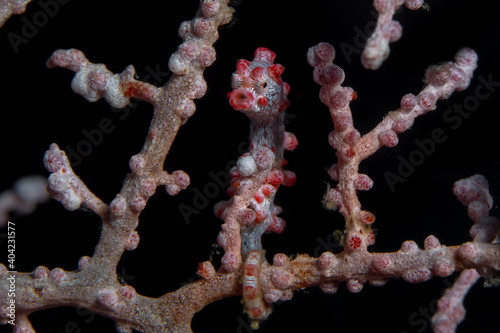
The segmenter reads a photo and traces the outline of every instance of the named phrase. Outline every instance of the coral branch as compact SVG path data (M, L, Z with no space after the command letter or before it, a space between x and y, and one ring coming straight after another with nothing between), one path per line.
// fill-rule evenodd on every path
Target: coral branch
M327 170L335 185L323 196L326 209L338 209L345 219L346 234L338 235L343 249L330 250L335 247L317 238L314 258L288 247L284 235L274 245L275 234L263 239L265 233L283 233L286 226L276 201L291 197L276 197L279 187L295 185L295 173L286 169L285 150L294 150L298 144L297 137L285 129L290 87L282 78L284 67L275 62L275 53L264 47L257 48L252 61L239 59L232 77L232 90L227 96L231 107L250 118L250 143L248 152L241 155L227 175L209 173L219 187L227 179L229 199L214 206L215 215L223 221L217 240L222 252L206 236L194 222L181 235L174 227L177 215L156 199L150 206L159 206L163 218L173 223L142 225L144 216L152 216L154 208L141 215L160 185L170 195L177 195L191 184L191 176L166 160L178 132L202 104L217 108L210 100L194 104L209 90L203 71L217 59L214 44L219 36L218 27L230 22L234 10L228 6L229 0L201 0L195 17L181 24L177 33L182 41L167 62L172 75L162 87L141 81L131 64L121 73L113 73L103 64L93 63L78 49L56 50L47 62L48 67L60 67L73 71L72 89L92 103L102 98L115 108L135 108L135 99L146 101L154 112L142 147L130 152L129 172L109 204L100 200L75 173L65 152L53 143L43 158L50 175L48 182L33 178L16 183L13 190L0 194L0 218L7 220L9 211L16 209L26 213L50 194L69 210L92 209L101 219L100 236L93 253L65 261L57 257L58 267L34 266L30 261L14 266L34 248L45 247L47 240L34 232L29 220L26 224L9 222L7 234L0 234L0 242L8 241L8 267L0 263L0 324L11 324L14 332L34 333L40 324L32 313L61 306L83 308L112 321L119 333L144 332L190 332L198 326L196 314L209 304L230 297L240 297L245 318L237 318L238 331L257 329L286 332L287 326L274 329L269 318L275 304L293 299L295 291L318 286L324 293L333 294L345 286L350 293L360 293L366 284L381 286L393 277L412 284L427 281L433 277L449 277L456 272L463 271L455 284L439 302L433 325L437 332L452 332L466 314L462 302L467 291L480 276L494 283L500 270L499 219L489 215L493 202L485 177L476 175L455 183L453 191L463 204L474 224L469 232L473 239L459 245L443 245L436 236L430 235L419 245L413 241L406 241L394 252L369 252L367 247L375 242L373 226L376 216L361 205L357 192L370 190L375 185L370 176L359 172L360 163L384 146L392 147L398 144L400 134L411 128L415 118L435 109L437 101L467 87L476 67L477 55L470 49L459 50L454 61L429 67L425 73L425 88L418 94L404 95L398 109L387 114L379 124L363 135L354 125L350 104L358 95L352 88L343 86L345 72L333 63L335 51L331 45L322 42L308 51L308 61L314 68L313 79L321 85L320 99L329 109L335 129L327 137L339 160ZM401 37L402 27L391 18L403 3L410 9L425 8L422 0L375 0L374 5L379 14L376 31L368 41L362 60L364 67L378 68L389 54L389 43ZM251 37L239 30L230 45L234 49L254 43L253 37L271 44L278 49L303 49L301 42L287 43L285 35L297 35L294 25L282 25L283 7L269 1L256 15L262 24L252 25ZM18 20L21 24L7 33L13 48L43 36L38 33L68 0L40 0L36 13ZM26 71L5 75L20 110L29 110L24 103L33 92L37 104L55 90L43 76L53 72L45 71L30 76ZM298 190L298 205L287 213L299 243L321 220L321 214L311 214L305 199L312 192ZM492 73L487 79L479 76L479 85L463 100L464 108L451 116L465 118L500 87ZM199 155L196 144L180 151L182 168L210 169L212 144L206 139ZM201 259L196 272L199 278L172 291L181 279L193 278L193 265L178 271L186 249L193 250L211 246L211 257ZM217 196L220 188L208 184L200 187L199 175L191 172L196 213L207 213L210 200L203 198L203 209L197 202L202 193L211 200ZM312 26L325 32L322 15L317 6L288 6L301 18L312 16L317 24L301 25L299 30ZM209 112L203 121L193 120L194 129L189 136L212 137L214 133L226 125L219 119L214 126L205 119L215 117ZM22 13L27 0L0 0L0 26L13 13ZM139 41L155 47L154 53L163 53L165 36L156 36L149 27ZM347 309L357 322L347 319L346 329L335 327L337 331L369 331L374 324L358 325L359 313ZM356 26L355 47L343 41L345 55L358 52L368 26L363 30ZM119 35L126 39L138 29L120 14ZM100 24L86 24L86 34L110 43ZM122 269L139 260L142 281L131 280ZM140 254L151 250L140 244L149 238L148 232L159 234L150 260ZM31 69L40 68L39 53L27 51L23 57ZM309 91L302 85L294 97L310 108ZM16 134L4 141L15 142L33 130L22 124ZM312 167L317 154L315 150L311 155L300 155L302 166ZM299 328L297 320L288 320L294 326L291 331L309 331L313 323L307 322L307 329ZM60 22L68 20L51 20L51 31L62 31ZM30 44L30 50L44 50L44 41ZM11 153L5 153L5 165L17 162ZM298 73L291 77L299 86L306 81ZM185 192L169 203L187 202ZM35 89L21 88L31 76ZM163 292L150 289L152 282L161 283ZM17 236L20 244L34 243L30 248L15 247ZM215 97L223 90L210 84ZM317 123L307 129L310 135L319 128ZM423 46L435 52L427 37ZM211 74L223 73L225 66L219 66ZM303 150L313 150L308 137ZM134 258L124 256L125 251L136 251ZM319 182L307 178L300 186ZM29 272L12 271L18 267L28 267ZM215 307L221 318L225 319L225 311ZM307 319L306 309L300 309L300 316ZM173 11L173 4L165 1L168 11ZM203 126L203 135L196 127L196 122ZM305 212L305 218L295 216L296 212ZM275 253L271 264L265 257ZM397 214L391 201L390 213ZM355 5L344 1L344 8Z
M366 175L358 173L359 164L383 146L392 147L399 143L397 134L403 132L410 128L414 120L418 116L435 109L437 100L448 98L454 90L464 90L469 84L473 72L477 65L477 56L472 49L462 49L455 55L455 62L449 62L429 67L425 74L427 85L418 96L410 94L404 96L401 102L401 108L388 114L377 126L368 133L362 136L353 125L352 114L348 103L357 97L352 88L342 86L345 75L341 68L331 63L335 57L335 51L332 46L326 43L321 43L308 50L308 61L314 68L314 80L321 85L320 96L321 101L329 107L334 124L335 130L330 133L329 141L333 148L337 151L338 163L330 168L329 172L333 179L339 182L335 189L330 189L324 198L328 207L338 207L346 220L347 235L345 244L346 250L365 250L366 246L374 243L374 236L371 226L375 218L372 213L361 210L361 205L357 197L357 190L369 190L373 184L370 178Z
M130 65L122 74L112 74L103 65L90 63L82 52L74 49L56 51L47 62L48 67L64 67L76 72L72 85L73 90L92 102L104 97L113 107L125 107L133 96L153 104L154 114L143 149L131 158L129 165L132 171L124 181L122 189L108 207L92 193L74 173L64 152L53 143L44 158L45 167L52 173L48 181L50 193L71 211L83 206L96 212L103 220L101 236L92 257L82 257L78 264L79 270L69 272L57 267L51 270L41 265L31 273L16 273L16 291L20 295L16 300L16 315L22 319L34 311L59 306L74 306L90 309L96 313L114 320L120 332L129 332L134 329L146 332L191 332L190 322L195 312L214 300L234 294L234 290L239 288L231 274L203 280L181 290L182 294L169 292L156 300L138 295L131 286L122 286L117 280L116 267L124 251L134 250L139 242L139 235L136 230L139 214L145 208L147 201L155 192L158 185L165 185L167 193L174 195L189 185L189 176L181 170L169 173L163 170L164 162L179 128L195 111L194 99L202 98L207 88L202 76L205 68L215 61L215 52L212 45L218 38L218 27L231 21L232 11L227 5L228 1L202 0L195 19L182 23L179 34L185 41L172 56L169 65L174 74L166 84L160 88L134 79L134 69ZM1 278L0 298L7 301L7 279ZM8 272L2 264L0 271L4 276Z
M103 97L111 106L118 108L122 108L128 105L131 97L133 97L153 103L155 95L158 93L158 88L150 84L135 80L135 70L133 66L128 66L125 71L120 74L113 74L102 64L94 64L88 61L82 51L73 49L67 50L58 50L54 52L47 62L47 67L51 68L56 67L60 67L72 70L76 73L71 85L73 90L77 93L81 95L90 102L94 102Z
M361 57L361 62L366 69L378 69L389 55L390 51L389 43L394 42L400 39L402 35L402 28L399 22L392 19L397 9L404 3L408 9L415 10L421 8L425 1L421 0L374 0L373 5L376 10L379 14L375 30L367 41Z
M479 279L480 275L473 269L469 269L463 271L452 287L446 290L445 294L440 299L437 304L438 311L434 315L431 322L435 333L454 333L456 328L465 317L465 310L462 303L464 298L469 290L475 283Z
M391 112L371 131L362 137L357 144L360 156L359 159L365 159L379 149L384 146L392 147L398 143L397 134L401 133L411 128L415 118L435 109L437 100L446 99L455 91L462 91L468 87L474 71L477 66L477 54L472 50L467 48L463 48L456 53L454 62L447 62L427 68L425 72L425 79L427 84L423 90L416 96L409 94L405 95L401 100L401 106L398 110Z
M498 218L489 215L489 211L493 205L493 200L488 189L488 183L485 177L481 175L475 175L468 178L457 181L454 185L453 192L459 201L467 207L469 217L475 222L470 231L470 234L475 242L482 242L491 243L497 238L500 228L500 223Z
M214 208L216 216L223 219L224 223L217 239L219 245L223 247L225 251L222 261L222 269L229 272L234 271L239 268L242 262L242 251L244 256L251 248L261 249L260 244L260 234L257 239L253 238L254 244L246 246L245 250L241 249L246 240L241 240L241 228L244 226L252 227L253 223L261 223L266 217L265 212L259 211L255 211L249 207L254 199L253 198L256 192L262 187L270 172L274 155L269 149L263 147L255 150L250 156L241 157L247 160L244 164L253 164L253 172L244 177L239 177L234 181L232 181L232 189L228 190L235 196L229 201L223 201L217 204ZM251 158L253 162L250 162L247 157Z
M489 215L489 211L493 204L493 200L489 192L488 183L485 177L481 175L475 175L458 181L454 183L453 192L459 201L467 207L469 217L475 222L469 233L474 240L474 243L467 243L463 245L462 254L467 255L475 252L474 245L480 242L487 243L491 243L497 238L500 227L500 223L497 218ZM479 267L476 269L469 269L462 272L451 288L447 289L445 293L440 299L438 303L438 310L432 318L432 325L435 333L454 333L456 328L465 317L465 309L462 303L464 298L469 290L476 282L480 276L488 277L492 277L498 272L490 267Z
M165 185L167 193L174 195L189 185L189 177L184 171L177 171L170 174L163 170L164 162L179 128L194 112L196 108L193 100L202 97L206 91L206 84L202 75L205 68L215 61L215 52L212 45L218 38L217 27L230 21L232 13L226 2L206 0L201 2L196 17L190 21L183 22L178 33L184 41L170 59L169 68L175 73L166 84L160 88L135 80L133 67L129 66L122 74L112 74L104 66L90 63L79 50L55 51L47 63L49 67L60 66L76 72L72 85L73 90L92 102L103 97L114 107L125 107L129 102L131 96L151 103L154 107L154 113L143 150L132 157L129 164L132 172L126 179L120 192L110 204L111 224L120 227L119 236L114 229L109 229L105 226L94 255L99 258L109 256L108 260L117 263L123 251L130 248L130 238L138 239L134 230L137 226L139 213L145 208L147 201L155 192L158 185Z
M27 4L32 1L30 0L0 0L0 27L2 27L7 20L14 14L21 14L25 12Z
M407 241L403 243L399 251L390 253L358 253L353 254L345 251L338 254L328 252L322 253L319 258L312 258L306 255L301 255L291 261L284 254L277 254L274 258L274 264L263 268L261 277L263 297L270 302L290 299L293 291L318 285L324 292L333 293L337 291L340 282L345 282L349 291L353 293L360 292L366 282L374 286L383 286L390 277L400 277L410 283L420 283L428 280L434 276L446 277L457 271L469 268L482 268L486 267L497 271L500 267L500 245L483 243L473 244L469 243L459 246L442 246L434 236L429 236L424 243L424 249L420 249L414 241Z
M71 167L68 159L66 155L56 144L52 144L50 148L46 153L44 157L44 165L51 174L48 180L48 190L52 197L62 203L65 208L71 211L75 210L83 206L84 207L92 210L104 220L108 218L108 206L105 204L90 191L79 177L75 175Z

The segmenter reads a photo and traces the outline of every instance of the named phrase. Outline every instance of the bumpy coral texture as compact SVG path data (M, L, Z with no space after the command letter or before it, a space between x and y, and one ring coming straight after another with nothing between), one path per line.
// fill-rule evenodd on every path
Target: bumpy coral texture
M470 231L471 241L458 245L445 245L434 235L427 236L422 246L409 239L393 252L373 252L375 215L373 205L361 203L358 192L370 190L375 183L367 174L361 173L360 164L379 150L396 146L403 133L411 128L416 118L433 111L441 99L447 99L453 92L466 89L477 65L477 54L470 49L459 50L454 60L429 67L425 73L425 85L419 93L403 95L399 109L390 112L370 130L363 134L351 111L358 93L344 84L346 74L334 61L336 52L329 43L321 43L309 49L307 60L314 69L313 80L321 86L319 96L332 117L333 131L327 136L336 162L327 170L332 182L324 198L324 206L343 215L346 229L338 235L343 250L319 253L317 258L294 252L276 254L268 263L272 250L268 247L267 259L261 237L277 238L272 233L283 233L286 222L278 216L282 209L273 203L281 185L292 186L297 178L293 172L286 170L285 150L294 150L298 143L294 134L285 131L284 121L290 87L282 78L284 66L274 63L276 55L266 48L258 48L252 61L238 60L232 82L232 90L228 96L230 105L251 119L249 151L241 156L230 172L229 199L216 205L215 213L223 222L217 241L224 251L220 264L211 257L198 265L197 273L200 278L157 297L147 297L120 279L117 268L125 251L141 250L140 241L148 238L138 227L142 212L160 186L170 195L175 195L190 185L190 176L182 170L170 171L175 165L166 159L178 131L196 111L195 101L208 92L203 72L216 58L214 44L219 36L218 27L230 22L234 9L229 6L229 0L201 0L195 17L181 24L178 32L183 41L167 62L172 75L166 84L160 87L139 80L132 65L117 75L101 64L92 63L81 50L73 49L55 51L46 64L50 67L61 67L76 72L71 88L90 102L103 99L115 108L127 106L133 98L150 103L154 110L143 148L131 153L128 173L119 192L107 203L92 192L72 168L67 153L53 143L44 156L44 165L51 174L47 183L32 179L15 184L14 190L0 195L0 218L6 220L11 209L26 213L47 196L45 189L68 210L84 209L94 212L101 220L100 237L91 256L83 256L72 264L78 267L71 271L58 267L37 266L32 272L16 273L15 280L16 293L15 308L4 305L13 300L9 294L13 278L5 265L0 263L0 324L15 323L14 332L35 333L29 317L34 312L61 306L79 307L112 320L118 332L191 332L194 315L208 305L225 298L241 297L244 310L255 330L270 315L274 304L292 299L294 292L317 286L325 293L333 294L345 285L350 293L360 293L365 285L382 286L392 278L400 278L409 283L421 283L435 276L444 278L462 270L456 284L446 292L438 303L432 323L435 332L452 333L466 314L462 302L467 291L480 277L495 278L500 270L499 220L489 214L494 205L485 177L477 175L456 182L453 191L474 223ZM388 56L388 44L401 37L401 26L391 17L403 3L411 10L422 6L422 0L374 0L374 7L380 14L374 37L368 41L362 60L365 66L374 69ZM0 26L4 15L19 14L29 0L0 0ZM177 277L176 265L167 260L168 275ZM297 229L307 228L308 219L297 219ZM168 252L170 259L181 254ZM2 206L2 197L8 203Z

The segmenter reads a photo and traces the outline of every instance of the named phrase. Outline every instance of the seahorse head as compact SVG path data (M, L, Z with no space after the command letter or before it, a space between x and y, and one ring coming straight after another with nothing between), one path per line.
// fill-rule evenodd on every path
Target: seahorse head
M255 52L253 62L241 58L237 63L236 72L233 73L232 80L232 86L233 90L228 95L229 102L234 109L241 111L251 118L265 120L270 118L274 118L289 106L289 102L287 96L290 88L288 84L282 81L281 76L284 70L283 66L279 64L274 64L275 53L266 48L260 47Z

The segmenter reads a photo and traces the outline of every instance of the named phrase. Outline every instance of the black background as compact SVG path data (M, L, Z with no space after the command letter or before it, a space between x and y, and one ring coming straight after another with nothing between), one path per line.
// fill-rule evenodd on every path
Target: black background
M471 224L464 207L451 195L452 182L479 172L488 177L495 202L500 198L499 153L499 94L495 92L478 103L460 124L443 117L449 108L476 100L481 77L500 83L499 53L500 5L494 0L429 1L430 11L403 9L395 18L403 25L403 38L391 46L391 56L377 72L362 69L358 54L375 20L371 1L314 1L291 5L291 1L238 0L232 2L236 11L233 23L220 29L216 63L205 71L208 94L197 102L197 112L181 129L164 166L167 171L184 170L191 176L191 187L172 199L160 187L142 214L138 230L142 241L136 250L123 256L118 273L142 295L157 297L195 279L197 263L212 258L216 267L221 257L214 245L221 223L212 214L212 205L226 198L225 190L216 184L212 175L224 175L227 165L238 157L238 150L248 139L248 122L245 116L231 109L226 98L237 58L252 59L255 48L265 46L277 53L277 62L285 66L284 80L291 84L288 130L298 135L299 147L292 153L287 153L288 167L299 176L295 187L281 189L276 201L285 211L280 215L288 222L284 234L264 236L268 260L276 253L317 255L326 250L337 252L331 233L344 227L340 213L324 211L321 200L329 180L325 170L337 159L326 138L333 125L327 109L318 99L319 88L312 79L312 68L306 63L306 49L324 40L334 45L338 53L335 62L347 72L345 84L356 89L359 98L351 104L356 127L365 134L389 111L398 108L401 96L410 92L416 94L423 88L423 72L428 65L450 60L458 49L468 45L479 53L479 66L469 89L438 103L438 110L418 119L411 130L401 135L398 147L383 149L362 164L360 169L376 182L372 190L359 194L364 208L376 214L377 240L372 252L396 251L405 240L415 240L421 247L426 236L432 233L448 246L469 241L468 230ZM160 86L168 79L168 58L182 40L176 35L179 24L194 17L198 4L195 0L172 4L150 0L140 1L66 1L44 22L42 0L32 2L24 15L11 18L0 30L0 72L2 84L1 167L0 189L8 189L16 179L29 174L49 175L42 166L42 156L52 142L75 149L86 139L84 132L98 128L102 118L110 118L114 127L73 169L104 202L112 201L128 171L128 159L142 148L153 108L145 102L135 102L129 113L114 110L103 100L91 104L70 90L71 71L45 68L45 62L56 48L80 48L92 62L106 64L111 71L119 72L132 63L140 77ZM295 293L293 300L276 306L271 317L262 324L260 332L291 331L334 332L430 332L429 319L444 288L456 275L413 285L394 278L385 287L366 286L360 294L349 294L343 283L337 295L325 295L316 288ZM100 219L86 211L68 212L54 199L27 217L11 216L17 227L17 262L19 271L31 271L39 265L74 270L81 255L91 255L99 236ZM69 308L40 311L30 316L37 332L114 332L113 321ZM466 298L467 317L457 332L499 332L499 290L482 288L481 280ZM194 332L249 332L248 320L237 297L207 306L192 322ZM390 187L386 179L387 172L397 174L402 161L419 154L416 141L428 141L437 128L446 135L402 181ZM8 37L22 36L27 22L39 24L35 31L16 51ZM180 212L181 203L197 210L188 218ZM499 216L496 204L491 214ZM155 80L152 71L161 73ZM0 246L6 251L4 237ZM0 327L1 333L12 329Z

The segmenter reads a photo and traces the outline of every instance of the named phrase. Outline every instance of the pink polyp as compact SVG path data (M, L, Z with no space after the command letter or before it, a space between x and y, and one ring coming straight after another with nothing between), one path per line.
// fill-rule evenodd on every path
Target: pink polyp
M322 42L314 47L309 48L307 55L307 60L310 65L314 67L318 66L318 65L332 62L335 57L335 50L330 44Z
M384 254L376 254L373 258L372 265L372 269L377 272L382 273L388 273L388 269L389 269L392 263L390 258L388 255Z
M427 237L424 242L424 248L427 250L439 249L441 246L441 244L437 237L431 235Z
M334 254L330 252L323 252L318 259L318 265L321 270L331 269L336 262L336 259Z
M418 104L416 96L412 94L407 94L405 95L404 95L401 101L401 108L403 112L409 112L413 110L417 105Z
M407 271L402 274L402 278L407 282L412 283L420 283L428 280L432 277L432 273L429 269L423 268L422 269L418 269L410 270Z

